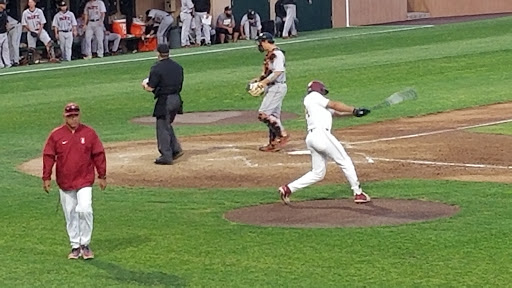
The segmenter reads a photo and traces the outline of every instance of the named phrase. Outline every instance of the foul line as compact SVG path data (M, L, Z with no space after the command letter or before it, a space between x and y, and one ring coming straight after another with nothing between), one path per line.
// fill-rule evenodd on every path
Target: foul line
M383 158L371 157L371 159L379 161L390 162L398 162L416 164L428 165L443 166L470 167L468 168L482 168L503 169L512 169L512 166L505 166L493 165L479 164L461 163L439 162L431 161L415 160L397 159Z
M434 131L414 134L386 138L382 138L371 140L351 142L347 143L351 145L358 144L364 144L396 140L412 138L427 136L444 133L469 129L482 127L495 125L507 123L512 122L512 119L504 120L486 123L474 125L460 127L448 129Z
M59 70L86 67L134 62L152 60L156 59L156 55L151 57L148 57L132 59L117 60L93 63L77 64L75 65L51 67L27 70L16 71L0 73L1 76L39 72ZM361 33L333 36L327 36L315 38L301 39L287 41L277 44L282 45L291 44L307 42L318 41L359 36L388 33L397 32L420 29L434 27L434 25L424 25L422 26L417 26L383 30L366 32ZM250 46L234 47L228 48L200 51L191 52L172 55L173 58L185 56L189 56L206 54L224 52L253 48L256 46L252 45Z

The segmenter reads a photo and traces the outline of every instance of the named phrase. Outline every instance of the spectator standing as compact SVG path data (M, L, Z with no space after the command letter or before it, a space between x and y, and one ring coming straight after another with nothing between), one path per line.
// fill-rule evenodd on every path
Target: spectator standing
M106 12L106 8L104 2L100 0L90 0L86 4L84 8L85 20L85 51L86 56L84 59L92 59L92 52L91 48L92 42L93 36L98 43L97 56L101 59L104 55L104 49L103 45L104 33L104 21Z
M180 19L182 23L181 38L181 46L185 48L186 47L190 47L190 42L189 38L192 21L192 20L194 16L194 5L192 1L193 0L181 0L181 4ZM196 43L196 46L198 46L198 43Z

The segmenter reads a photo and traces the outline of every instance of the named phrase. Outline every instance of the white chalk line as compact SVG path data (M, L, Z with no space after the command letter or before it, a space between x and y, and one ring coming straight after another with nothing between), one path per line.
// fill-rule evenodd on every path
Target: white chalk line
M419 160L395 159L388 158L372 157L373 160L388 162L397 162L415 164L427 165L436 166L454 166L458 167L477 168L481 168L502 169L512 169L512 166L489 165L485 164L460 163L431 161Z
M0 76L12 75L29 73L60 70L75 68L87 67L105 65L127 63L151 60L157 59L155 55L151 57L147 57L132 59L126 59L91 63L77 64L72 64L65 66L59 66L17 71L12 71L0 73ZM277 43L280 45L292 44L316 41L320 41L359 36L397 32L427 28L434 27L434 25L422 25L424 26L402 27L404 28L382 30L334 36L328 36L313 38L290 40ZM185 56L189 56L224 52L254 48L255 48L255 44L250 46L232 47L226 48L182 53L170 56L173 58Z
M428 132L412 134L408 135L376 139L372 140L359 141L353 142L347 143L351 145L364 144L380 142L412 138L427 136L438 134L469 129L482 127L495 125L507 123L512 122L512 119L504 120L486 123L474 125L460 127L440 130Z

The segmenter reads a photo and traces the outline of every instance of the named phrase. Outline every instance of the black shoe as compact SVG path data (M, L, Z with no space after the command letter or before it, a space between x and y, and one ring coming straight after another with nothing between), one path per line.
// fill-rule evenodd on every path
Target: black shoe
M184 155L184 152L182 151L178 152L173 154L173 160L175 160L179 158Z
M172 165L172 160L167 160L163 158L159 157L161 158L157 158L154 162L155 164L160 165Z
M19 66L19 63L14 63L13 62L12 67L16 67Z

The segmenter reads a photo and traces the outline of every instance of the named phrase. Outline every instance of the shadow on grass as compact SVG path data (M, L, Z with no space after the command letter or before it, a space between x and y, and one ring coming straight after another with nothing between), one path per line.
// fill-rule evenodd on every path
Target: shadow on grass
M96 267L105 271L110 274L113 279L120 282L124 282L127 284L132 283L136 283L140 285L148 286L161 285L167 287L186 287L185 281L178 276L157 271L153 272L139 271L130 270L122 267L116 264L106 262L96 259L85 262L88 264Z

